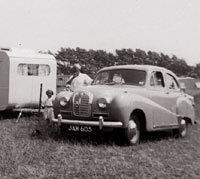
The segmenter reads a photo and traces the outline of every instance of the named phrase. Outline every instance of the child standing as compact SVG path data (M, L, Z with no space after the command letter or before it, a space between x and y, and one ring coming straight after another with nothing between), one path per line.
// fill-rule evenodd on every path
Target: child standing
M44 102L43 107L44 105L44 111L43 115L44 113L44 118L47 122L51 124L53 118L54 118L53 103L54 103L53 94L54 94L52 90L51 91L50 89L46 91L47 98Z

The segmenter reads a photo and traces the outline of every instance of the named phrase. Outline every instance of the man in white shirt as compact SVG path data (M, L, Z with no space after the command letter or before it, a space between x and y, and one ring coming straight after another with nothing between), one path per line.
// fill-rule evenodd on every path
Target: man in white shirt
M71 76L70 77L67 81L66 83L66 87L70 89L71 91L75 91L78 87L79 88L83 86L86 86L91 84L92 80L87 74L84 74L80 72L81 68L82 67L78 64L74 64L73 68L74 72L75 73Z

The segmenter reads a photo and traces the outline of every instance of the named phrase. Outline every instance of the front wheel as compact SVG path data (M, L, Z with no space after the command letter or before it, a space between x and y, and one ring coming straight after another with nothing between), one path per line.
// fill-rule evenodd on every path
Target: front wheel
M133 115L130 119L128 123L127 129L126 127L125 130L125 139L128 143L130 145L137 145L140 141L140 137L141 133L139 120L137 116L135 115Z

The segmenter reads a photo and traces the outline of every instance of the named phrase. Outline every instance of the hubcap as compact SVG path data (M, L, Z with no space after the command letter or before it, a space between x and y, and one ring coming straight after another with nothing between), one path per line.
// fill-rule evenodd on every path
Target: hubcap
M137 143L137 142L139 138L139 131L136 124L133 120L131 120L129 121L128 132L128 136L131 143Z

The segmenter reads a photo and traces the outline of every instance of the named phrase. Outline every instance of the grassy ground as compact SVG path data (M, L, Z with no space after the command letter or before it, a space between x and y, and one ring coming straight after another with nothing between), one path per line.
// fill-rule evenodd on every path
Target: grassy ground
M200 124L194 126L190 129L190 133L185 139L178 139L167 133L156 133L150 134L142 140L141 145L128 147L117 145L113 140L113 135L102 136L98 134L92 137L86 136L79 138L79 136L67 138L62 137L56 134L55 130L45 127L44 122L36 117L22 117L18 122L14 119L1 120L0 131L0 179L23 178L97 178L122 178L146 178L157 178L174 179L176 178L195 179L200 179ZM38 135L34 135L33 131L38 128L42 133Z

